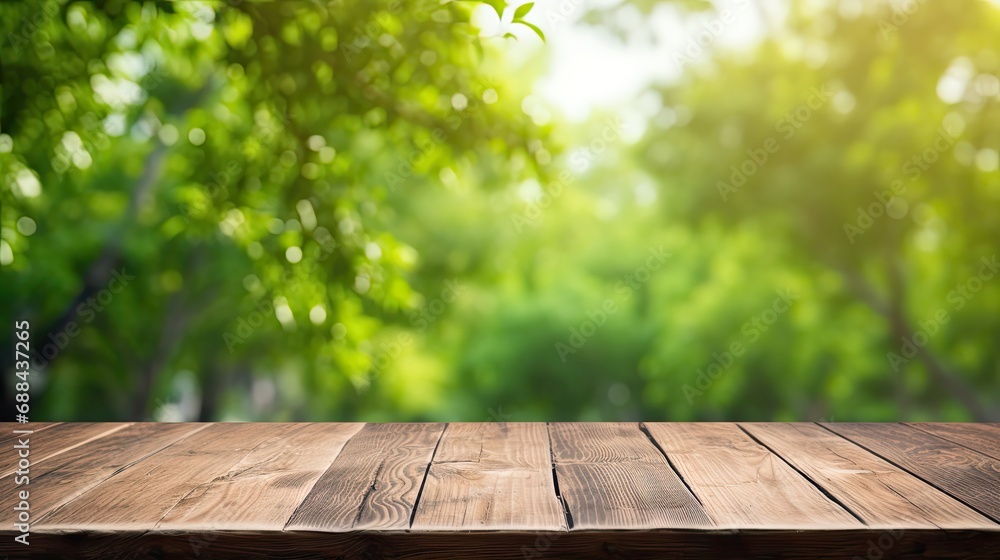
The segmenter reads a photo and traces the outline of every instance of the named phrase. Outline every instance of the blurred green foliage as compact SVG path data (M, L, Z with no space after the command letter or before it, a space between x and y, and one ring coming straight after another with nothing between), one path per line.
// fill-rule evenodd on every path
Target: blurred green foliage
M1000 87L1000 10L995 3L927 1L903 19L890 3L845 9L834 3L789 4L787 19L744 53L718 49L707 61L685 65L680 80L642 96L652 108L638 135L626 135L613 114L595 114L584 124L533 118L525 100L534 77L509 65L504 40L482 41L468 22L473 2L50 2L0 5L3 38L0 134L2 302L4 410L12 410L13 321L31 321L33 419L500 420L793 420L996 419L1000 411L1000 275L990 276L1000 237ZM704 2L676 2L678 13L704 14ZM597 26L614 8L603 8L586 19Z

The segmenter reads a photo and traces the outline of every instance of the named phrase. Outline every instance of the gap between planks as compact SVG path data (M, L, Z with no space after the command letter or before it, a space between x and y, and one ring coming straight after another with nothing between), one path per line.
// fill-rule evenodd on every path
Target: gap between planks
M639 429L663 456L671 469L684 485L698 503L704 508L704 504L701 499L691 486L689 482L678 469L668 454L656 440L649 431L645 422L639 422Z
M426 467L418 490L410 516L409 523L409 527L411 530L416 516L417 512L430 471L439 450L441 442L451 423L446 423L439 436ZM360 519L361 513L360 508L358 518Z
M889 444L888 449L902 452L904 460L896 460L888 450L880 451L873 446L864 444L855 436L849 436L827 425L820 423L818 425L837 436L844 439L889 463L902 471L951 497L970 509L997 523L1000 523L1000 513L987 511L983 506L972 503L976 501L955 488L950 488L934 480L929 476L919 473L919 468L908 467L905 463L915 461L907 452L896 449ZM919 430L904 423L886 423L887 426L897 426L905 432L910 431L932 441L939 441L941 446L961 447L971 453L989 459L989 455L983 455L960 444L923 430ZM885 436L883 435L882 442L885 446ZM861 423L863 427L871 424Z
M558 479L551 433L551 422L546 422L546 433L549 450L549 458L554 490L557 498L562 507L568 531L572 530L574 525L573 516L568 504L560 490Z
M910 468L891 458L891 453L882 453L820 423L810 423L892 465L899 470L953 498L970 509L991 518L995 517L956 495L950 490L917 473L920 469ZM764 442L739 423L731 423L757 444L777 457L834 503L865 526L869 526L860 515L829 491L818 481L802 470L780 452ZM545 431L549 452L548 457L555 496L562 508L568 531L574 528L574 513L560 490L560 482L553 445L552 424L545 422ZM429 459L424 467L419 486L406 527L412 529L433 466L450 424L444 424ZM652 435L644 422L638 422L633 424L663 457L669 467L700 505L704 507L701 499L678 469L670 455ZM65 447L51 450L38 461L56 457L125 429L134 424L124 423L71 443ZM122 467L103 480L88 488L85 492L91 491L125 471L185 439L209 425L200 428L186 434L179 439ZM918 427L903 423L895 423L904 432L909 430L947 445L966 448L975 453L967 444ZM331 465L343 452L349 442L359 435L356 431L345 441L343 445L330 460ZM42 515L45 517L80 497L82 492ZM359 506L358 514L362 513L368 502L367 493ZM294 511L281 529L286 530ZM317 478L306 493L306 497L311 493ZM58 424L51 424L42 429L53 428ZM377 472L374 481L378 480Z
M776 456L811 484L830 500L839 506L866 527L869 525L860 515L834 495L818 482L804 472L775 449L766 444L753 434L746 429L743 425L739 423L735 425L744 433L759 445L766 449Z

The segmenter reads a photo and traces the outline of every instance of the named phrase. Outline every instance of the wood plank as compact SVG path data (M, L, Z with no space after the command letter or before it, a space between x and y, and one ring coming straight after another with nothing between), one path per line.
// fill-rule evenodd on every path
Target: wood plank
M46 429L40 433L28 435L29 459L33 466L81 446L88 445L105 436L109 435L130 425L130 423L65 423ZM0 473L0 478L10 476L18 469L15 461L4 464L4 468Z
M285 529L292 530L340 532L361 529L399 530L408 528L421 486L437 445L445 428L445 424L408 423L404 424L367 424L350 440L291 517Z
M704 529L713 527L712 521L663 456L636 423L554 423L549 426L559 491L569 510L573 530L674 528Z
M1000 529L997 525L953 498L845 439L811 423L747 423L741 425L757 439L791 464L856 514L870 527L888 529L942 528L951 529Z
M855 517L827 497L815 486L772 452L756 442L732 423L645 423L644 425L676 468L718 527L744 529L849 529L863 526Z
M545 423L451 423L445 430L432 463L416 511L411 530L567 530L566 519L554 487L549 439Z
M0 446L6 447L7 443L17 439L18 434L13 433L14 430L30 430L36 433L40 432L59 424L58 422L31 422L27 423L7 422L2 422L0 425ZM24 434L20 434L20 437L24 437Z
M1000 424L978 423L907 423L907 425L959 444L993 458L1000 460Z
M117 531L138 530L152 530L176 504L188 495L210 485L219 476L224 476L236 465L259 446L274 443L302 425L291 423L257 424L247 423L222 423L214 424L164 449L133 467L99 485L62 507L54 510L36 523L35 528L113 530Z
M1000 558L1000 525L986 510L1000 503L1000 462L955 440L996 426L946 425L939 437L923 425L705 424L378 424L145 424L55 425L33 435L31 477L31 549L12 541L18 532L11 524L0 528L0 558L61 557L104 559L117 557L422 558L758 558ZM842 504L869 524L832 528L816 522L813 498L788 491L804 484L833 504ZM0 478L0 507L12 512L13 480ZM772 512L804 518L785 528ZM559 516L565 504L569 506L569 531Z
M959 445L902 424L875 424L829 423L825 427L876 454L972 507L993 520L1000 522L1000 462Z
M40 464L32 464L30 471L30 484L26 486L15 486L15 477L0 478L0 505L3 511L12 511L17 501L15 491L30 490L31 515L38 520L51 510L68 502L129 467L194 432L204 429L206 425L175 423L140 423L127 426L85 445L78 446Z
M281 530L316 482L330 465L349 439L363 427L363 423L322 423L318 424L303 424L279 438L272 438L259 445L226 472L186 496L171 509L156 526L156 530L171 530L224 528L228 530Z
M924 559L995 560L1000 557L1000 532L923 530L891 531L865 529L840 531L696 531L688 530L529 532L487 531L457 532L356 531L339 533L305 532L276 532L258 533L236 532L101 532L31 533L31 558L71 558L79 560L182 558L235 559L239 558L360 560L365 559L430 560L453 559L511 560L574 559L641 560L771 559L775 560ZM13 530L0 526L0 556L25 557L29 548L13 542Z

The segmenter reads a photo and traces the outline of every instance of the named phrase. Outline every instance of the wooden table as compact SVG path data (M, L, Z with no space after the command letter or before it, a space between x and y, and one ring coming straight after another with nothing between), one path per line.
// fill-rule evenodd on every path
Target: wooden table
M1000 558L1000 424L466 423L363 424L359 423L61 423L1 426L2 512L0 556L97 558L252 557L314 558L762 558ZM29 489L30 545L16 544L13 524L19 491ZM18 441L28 437L30 485L16 487ZM33 429L29 436L15 436L14 429Z

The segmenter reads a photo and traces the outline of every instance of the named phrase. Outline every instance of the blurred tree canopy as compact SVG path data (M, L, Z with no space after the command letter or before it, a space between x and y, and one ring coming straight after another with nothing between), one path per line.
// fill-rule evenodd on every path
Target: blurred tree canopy
M416 251L371 223L390 193L416 190L442 170L462 162L477 173L513 175L506 162L521 157L540 132L514 110L502 84L489 81L460 5L420 2L404 7L398 2L324 6L307 2L239 3L141 3L121 2L4 5L4 37L13 37L3 59L4 180L4 241L13 257L4 266L4 323L31 318L36 348L35 372L46 388L36 396L52 417L144 418L178 371L191 372L201 397L199 417L211 419L240 372L274 371L297 378L303 392L301 416L332 414L326 395L343 393L366 379L372 358L364 343L387 317L413 307L417 297L402 276L418 260ZM87 302L107 288L116 271L130 276L129 285L98 311ZM15 233L20 216L32 216L39 232L31 238Z
M530 89L545 60L518 68L504 55L512 39L483 40L469 23L475 2L90 2L52 1L0 5L3 36L0 130L2 309L5 410L12 410L14 321L31 321L33 419L557 420L702 419L789 420L995 419L1000 413L1000 275L996 275L1000 200L1000 7L985 0L925 2L906 12L891 4L792 3L761 41L739 52L716 48L672 83L654 87L638 99L646 120L627 128L610 110L573 124L539 106ZM706 18L705 2L675 2L677 13ZM591 13L588 25L601 25L614 6ZM510 14L527 21L543 17L537 9Z

